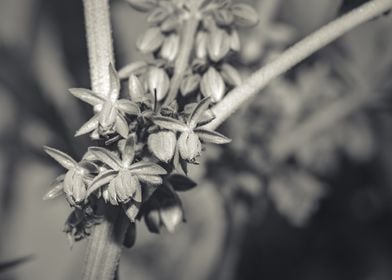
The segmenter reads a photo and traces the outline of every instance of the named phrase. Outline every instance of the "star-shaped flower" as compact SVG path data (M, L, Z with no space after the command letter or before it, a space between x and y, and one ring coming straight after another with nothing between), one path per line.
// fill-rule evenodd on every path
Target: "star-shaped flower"
M121 158L114 153L102 147L92 147L88 149L95 157L107 166L107 169L103 171L95 177L87 191L87 197L92 193L102 187L102 195L104 199L114 205L118 205L120 203L126 203L132 199L133 201L138 203L142 202L141 182L157 185L162 184L162 180L161 176L167 174L166 170L157 164L145 161L134 162L135 152L135 142L133 136L129 136L123 149Z
M55 160L61 165L68 170L64 175L57 177L56 181L52 184L52 188L44 197L44 199L51 199L58 196L63 192L65 193L69 202L73 206L79 204L85 200L88 186L91 181L92 181L94 173L97 173L97 167L92 163L88 161L84 160L78 163L73 158L66 154L56 149L48 147L44 147L45 152Z
M132 115L139 115L140 110L137 104L127 99L119 99L120 89L120 82L119 77L112 64L109 65L110 87L110 91L106 98L101 95L88 89L80 88L75 88L69 89L72 95L93 106L96 114L89 120L76 132L75 136L78 136L97 130L100 135L106 135L115 131L123 137L126 138L129 133L129 129L128 124L125 118L125 114Z
M205 142L219 144L225 144L230 142L232 140L215 131L205 129L200 127L205 124L202 120L203 115L210 105L210 98L207 97L200 101L195 107L188 118L186 123L180 121L172 118L160 116L153 119L155 124L164 129L181 132L180 136L177 142L179 152L182 158L189 161L194 161L196 157L200 155L201 151L201 140Z

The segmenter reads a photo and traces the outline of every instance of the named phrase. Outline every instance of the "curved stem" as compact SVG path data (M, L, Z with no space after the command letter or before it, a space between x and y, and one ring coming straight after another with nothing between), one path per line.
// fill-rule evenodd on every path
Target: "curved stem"
M276 77L284 73L303 60L315 52L357 26L391 9L392 7L392 0L372 0L328 24L299 42L285 51L282 55L253 74L241 85L229 92L224 99L212 108L213 113L216 115L216 119L204 127L210 129L215 129L240 107L250 98L255 95L269 84Z
M192 14L191 14L189 19L186 21L181 33L181 43L180 50L176 59L175 64L174 74L171 80L171 83L168 95L165 100L163 106L168 106L176 97L181 84L182 79L187 68L189 63L189 59L193 48L195 36L199 22L198 18Z
M103 211L104 219L101 224L95 226L92 234L90 238L86 254L86 260L83 273L83 280L110 280L114 279L122 249L122 245L129 222L123 213L115 208L104 204L100 206L99 210ZM87 42L88 48L91 82L92 90L105 98L109 93L110 86L109 67L110 62L114 64L109 7L108 0L83 0L85 17Z

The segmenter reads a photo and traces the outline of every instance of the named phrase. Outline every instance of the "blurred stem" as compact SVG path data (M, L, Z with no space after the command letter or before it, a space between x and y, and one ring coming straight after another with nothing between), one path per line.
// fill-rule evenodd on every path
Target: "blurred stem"
M300 62L347 32L359 25L381 14L386 12L392 8L392 0L372 0L341 17L331 22L305 38L291 47L283 53L276 59L254 73L241 85L229 92L224 99L213 107L212 110L216 117L212 122L205 126L207 129L215 129L248 100L263 89L274 79L278 76L284 73Z
M171 81L171 84L168 95L164 101L163 106L168 106L174 99L175 101L182 80L184 76L186 70L188 66L191 53L193 47L197 29L199 22L199 18L193 13L191 13L189 19L186 21L181 33L181 43L178 55L176 59L175 64L174 74Z
M83 280L112 280L115 276L121 254L122 246L126 231L129 223L124 214L114 207L109 207L104 204L100 206L99 210L103 211L104 219L101 224L95 226L92 234L89 240L85 265L83 275ZM113 63L113 53L109 7L108 0L83 0L85 16L86 30L89 59L92 90L105 97L109 94L110 83L108 67L110 63Z

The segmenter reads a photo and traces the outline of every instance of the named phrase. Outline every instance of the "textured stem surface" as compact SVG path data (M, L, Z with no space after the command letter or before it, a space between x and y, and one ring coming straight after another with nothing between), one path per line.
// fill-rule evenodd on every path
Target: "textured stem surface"
M186 21L181 33L181 44L180 48L175 64L174 74L171 81L170 89L168 95L163 104L165 106L169 105L176 97L181 84L182 79L186 70L188 66L191 53L193 47L197 29L199 23L199 19L192 15L191 15L189 19Z
M121 254L123 241L129 224L128 218L116 207L108 207L104 204L103 207L107 207L104 212L105 214L105 221L95 227L88 244L86 261L84 269L83 278L85 280L111 280L115 278L116 272Z
M230 92L226 96L223 100L214 106L212 110L216 117L212 122L205 126L207 129L215 129L240 107L250 98L258 93L264 88L276 77L284 73L303 60L315 52L357 26L391 9L392 7L392 0L373 0L357 8L345 15L324 26L317 31L308 36L287 50L276 59L251 75L243 84L235 88Z
M112 41L109 8L108 0L83 0L85 17L86 31L88 50L91 82L92 90L97 93L105 97L109 94L110 83L108 74L109 72L108 67L110 63L114 63Z
M83 280L110 280L114 279L122 249L122 245L129 222L122 212L113 207L107 206L103 204L100 209L104 215L104 219L102 223L94 227L93 232L89 239L83 276ZM87 42L89 58L91 82L92 90L104 97L108 96L110 87L109 68L110 63L114 64L113 53L109 7L108 0L83 0L85 17Z

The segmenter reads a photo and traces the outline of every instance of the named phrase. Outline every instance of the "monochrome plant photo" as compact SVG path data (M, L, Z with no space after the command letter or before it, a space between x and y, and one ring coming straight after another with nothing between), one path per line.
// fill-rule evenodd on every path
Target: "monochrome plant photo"
M0 158L0 220L0 279L139 279L237 280L248 279L392 279L392 243L389 237L392 229L392 157L391 84L392 66L392 0L349 1L345 0L60 0L4 0L0 5L0 130L2 142Z

